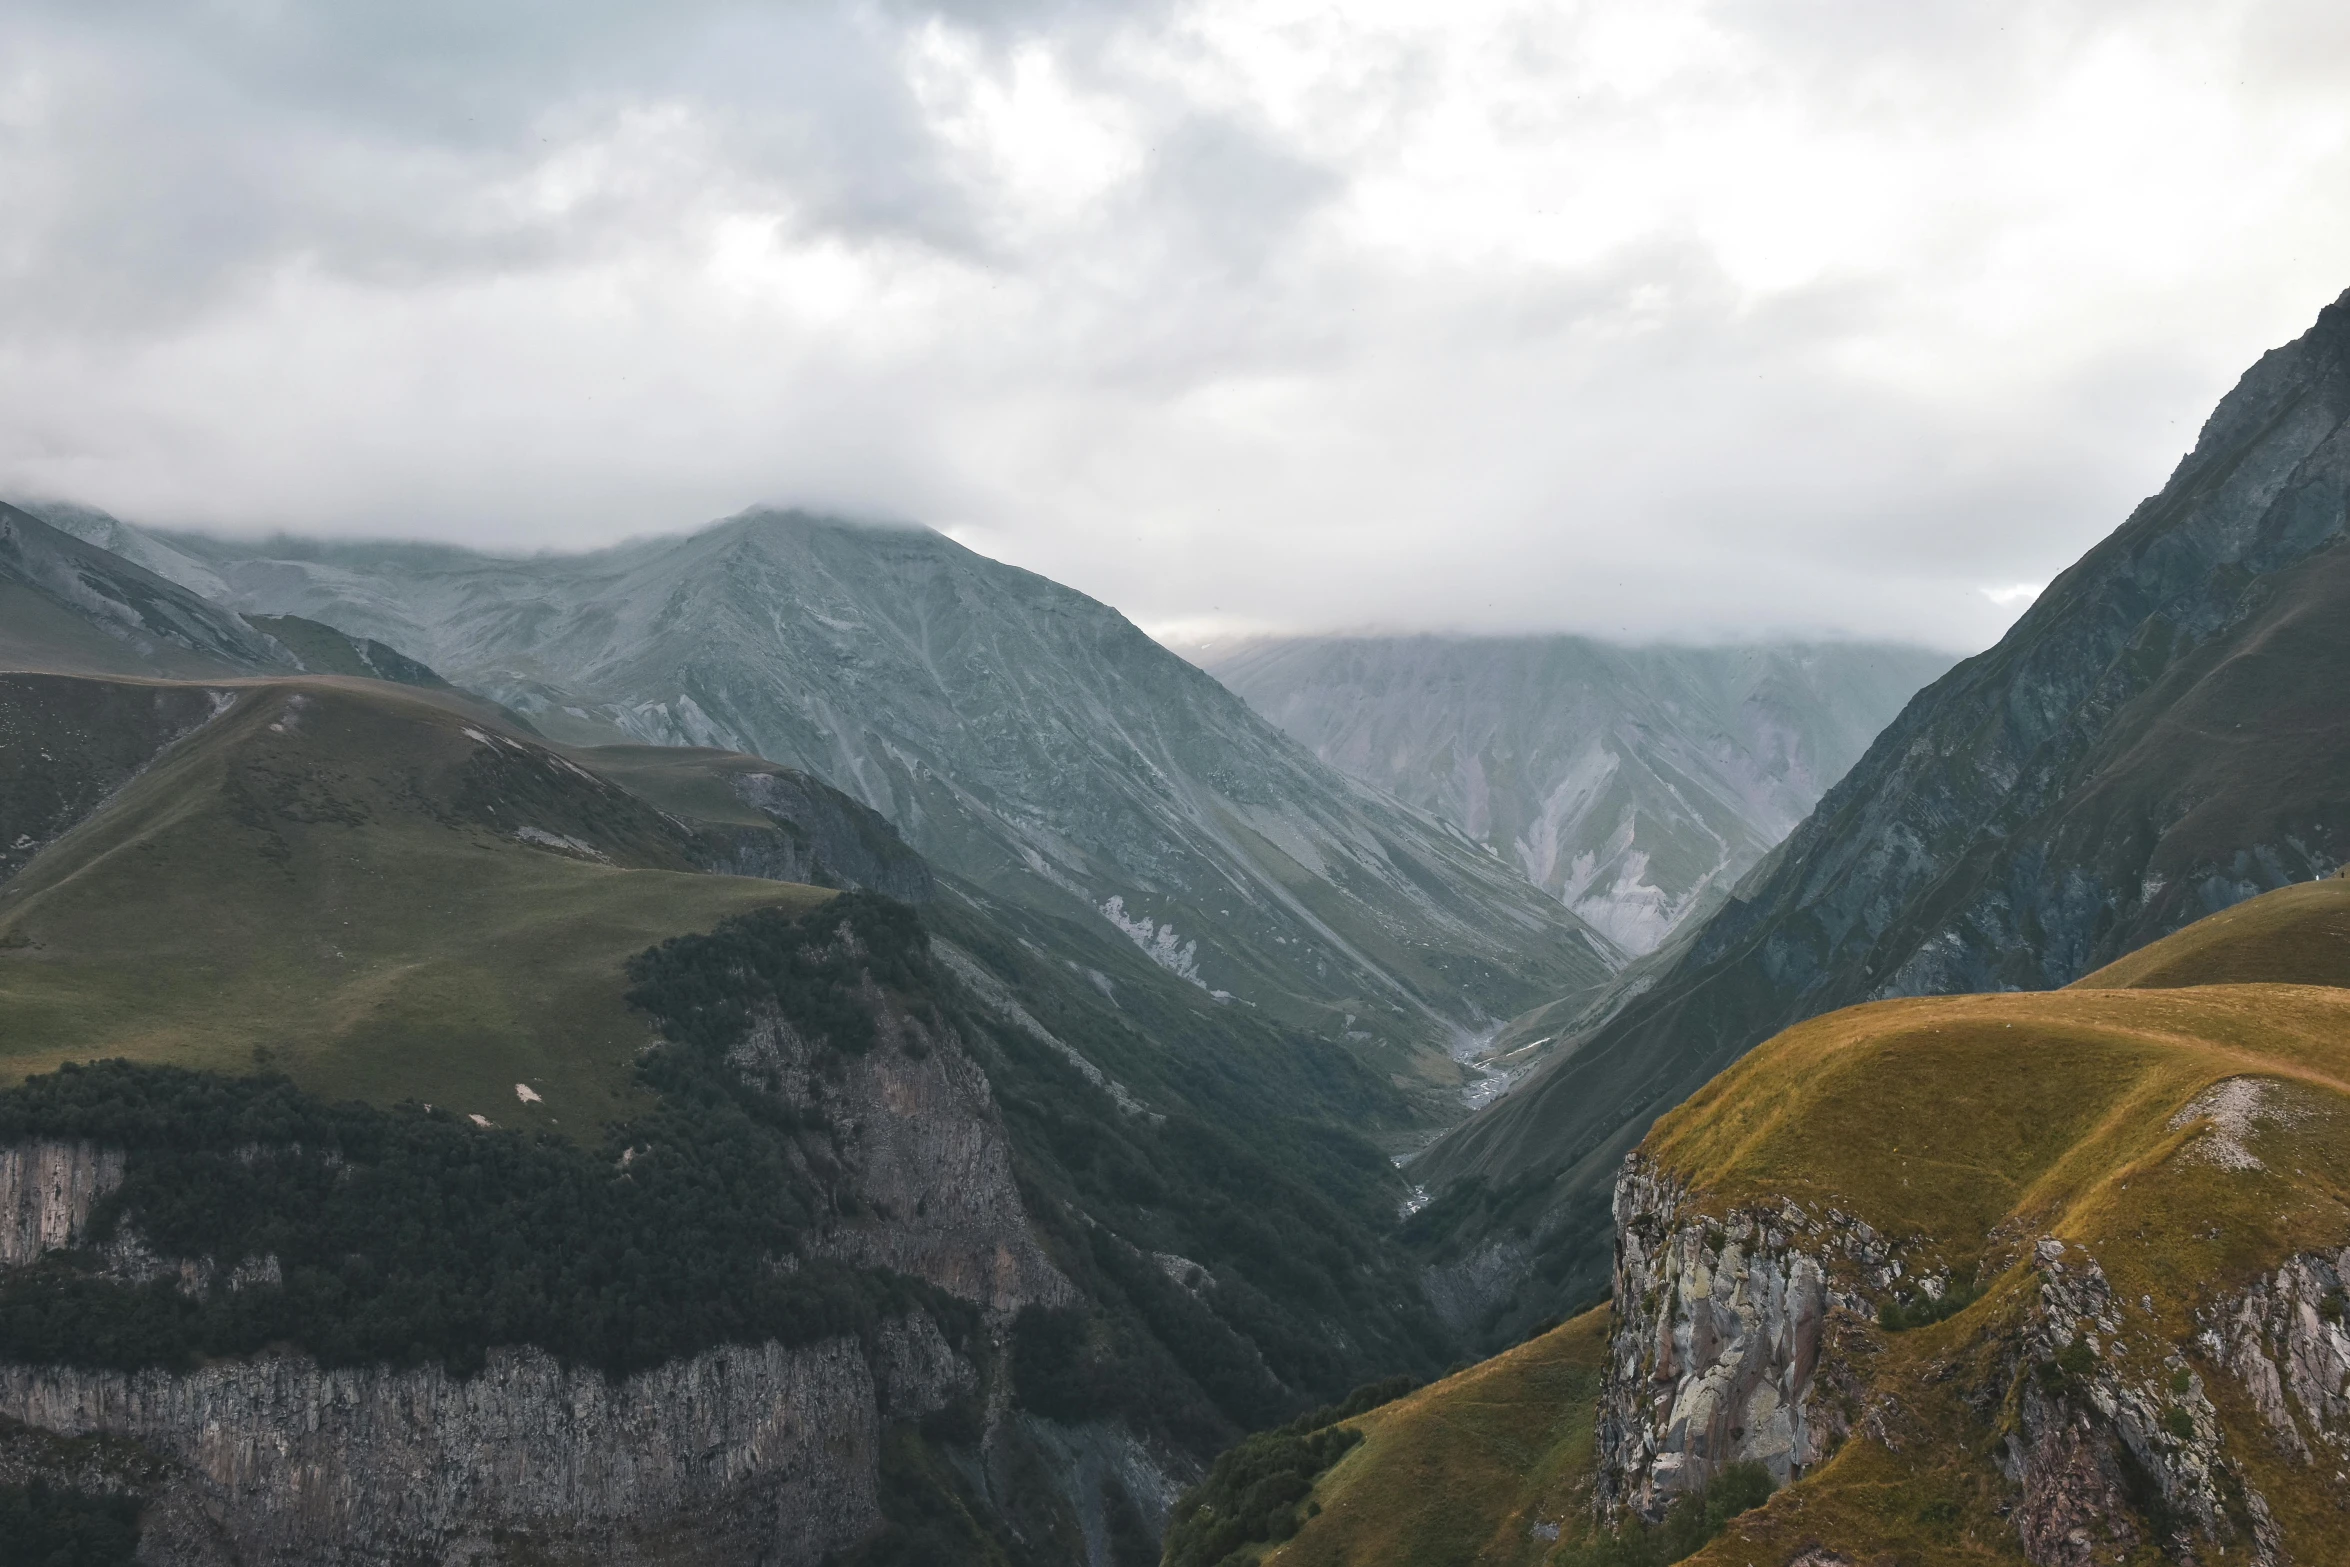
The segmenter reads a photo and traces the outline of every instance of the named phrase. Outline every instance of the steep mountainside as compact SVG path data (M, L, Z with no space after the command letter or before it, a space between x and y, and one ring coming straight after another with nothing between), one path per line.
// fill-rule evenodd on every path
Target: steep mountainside
M1930 686L1646 990L1519 1092L1437 1145L1416 1173L1450 1193L1424 1216L1492 1307L1539 1265L1551 1276L1502 1311L1531 1316L1586 1295L1605 1260L1601 1206L1615 1163L1648 1122L1777 1027L1870 997L2061 985L2151 939L2260 891L2331 872L2350 855L2350 732L2340 695L2350 674L2350 424L2350 296L2297 341L2262 358L2222 403L2164 490L2054 583L2000 643Z
M1367 1438L1288 1502L1297 1533L1266 1562L1437 1561L1395 1547L1425 1537L1463 1560L1613 1567L1687 1559L1704 1567L1882 1562L2080 1567L2166 1562L2330 1563L2350 1552L2350 1330L2350 881L2274 891L2198 923L2061 992L1885 1000L1813 1019L1774 1037L1657 1123L1614 1182L1613 1316L1586 1318L1355 1423ZM1495 1428L1569 1336L1590 1325L1604 1341L1596 1376L1555 1390L1551 1430L1596 1433L1563 1471L1558 1445ZM1442 1418L1457 1438L1423 1457L1387 1438Z
M1779 644L1717 648L1619 647L1578 637L1475 638L1419 636L1265 639L1199 651L1200 664L1327 763L1463 828L1634 956L1654 950L1680 923L1716 908L1737 880L1805 816L1914 693L1955 661L1921 648L1867 644Z
M232 611L102 548L91 546L15 508L0 504L0 662L7 667L39 667L106 673L188 675L292 671L300 666L290 653Z
M1401 1181L1359 1131L1406 1121L1403 1097L1344 1053L1279 1030L1169 974L1096 917L1060 926L935 876L871 810L772 762L696 748L564 748L486 718L460 693L347 678L132 680L0 675L0 956L0 1110L0 1506L25 1480L136 1500L152 1562L480 1559L752 1563L850 1559L1115 1564L1146 1561L1173 1495L1219 1446L1377 1374L1433 1367L1450 1351L1391 1236ZM880 888L919 906L761 878Z
M303 673L351 676L448 689L435 671L379 641L348 636L333 627L297 617L244 617L179 579L220 587L217 579L167 548L136 536L133 529L101 514L51 508L80 526L80 533L62 530L27 512L0 503L0 669L170 676ZM180 573L169 577L81 537L81 533L147 546L138 553Z
M696 534L579 557L505 560L421 547L333 548L278 542L259 555L192 538L173 541L220 578L241 610L308 616L404 649L463 685L507 702L556 737L722 746L806 770L882 811L933 864L1041 915L1114 929L1181 980L1336 1041L1446 1097L1460 1078L1442 1048L1538 1001L1603 982L1622 956L1607 941L1464 838L1321 765L1222 688L1095 601L921 531L866 528L762 511Z

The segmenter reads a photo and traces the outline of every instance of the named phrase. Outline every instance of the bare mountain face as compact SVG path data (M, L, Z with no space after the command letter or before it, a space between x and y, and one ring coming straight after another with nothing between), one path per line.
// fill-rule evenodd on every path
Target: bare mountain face
M2051 989L2247 896L2335 871L2350 850L2350 547L2350 294L2300 339L2261 358L2220 405L2164 489L2048 588L2003 640L1923 691L1789 838L1614 1016L1564 1048L1547 1072L1435 1145L1415 1172L1452 1193L1421 1216L1489 1309L1532 1316L1553 1308L1535 1294L1582 1295L1608 1268L1604 1196L1619 1161L1649 1122L1773 1031L1862 1000L1949 992ZM1539 1266L1548 1280L1509 1307L1506 1298Z
M252 550L191 537L118 540L167 565L176 556L247 613L307 616L408 650L462 685L506 703L555 738L724 747L807 770L885 814L932 864L1029 911L1119 932L1164 969L1208 994L1334 1041L1441 1100L1460 1080L1447 1052L1530 1005L1602 985L1625 958L1617 946L1469 839L1322 764L1230 693L1096 601L917 529L887 530L759 511L695 534L569 558L504 559L424 546L338 547L282 541Z
M1330 765L1462 828L1635 957L1655 950L1678 926L1719 906L1731 886L1799 823L1916 691L1955 661L1923 648L1875 644L1783 644L1713 648L1621 647L1578 637L1365 636L1251 640L1194 654L1203 667Z

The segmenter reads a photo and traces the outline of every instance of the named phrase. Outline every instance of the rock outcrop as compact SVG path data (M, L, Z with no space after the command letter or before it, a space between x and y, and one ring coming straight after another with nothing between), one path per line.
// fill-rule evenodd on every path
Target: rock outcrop
M2026 1556L2039 1567L2090 1567L2111 1552L2149 1543L2191 1557L2199 1545L2249 1542L2254 1562L2269 1567L2283 1560L2278 1531L2266 1501L2225 1453L2218 1415L2182 1346L2163 1342L2161 1326L2118 1302L2096 1260L2053 1237L2039 1240L2030 1259L2037 1282L2014 1354L2002 1364L2015 1386L2015 1418L1997 1456L2001 1471L2021 1491L2014 1513ZM2124 1333L2138 1340L2125 1355Z
M1729 1463L1762 1462L1782 1486L1822 1459L1844 1433L1840 1419L1815 1396L1831 1305L1851 1314L1855 1301L1833 1297L1827 1260L1830 1246L1857 1245L1865 1255L1876 1239L1862 1224L1843 1234L1790 1207L1781 1213L1739 1212L1718 1220L1684 1212L1688 1195L1674 1179L1635 1155L1617 1185L1616 1321L1598 1425L1601 1505L1659 1518L1675 1497L1699 1491Z
M846 1338L803 1347L729 1346L616 1382L532 1350L498 1352L480 1375L458 1378L439 1368L324 1368L302 1357L272 1356L181 1373L0 1365L0 1415L58 1435L130 1438L168 1461L157 1491L188 1491L221 1526L240 1562L264 1564L460 1561L526 1546L548 1561L812 1564L877 1527L876 1468L883 1419L924 1413L975 1381L923 1317L894 1323L869 1350Z
M122 1151L79 1140L35 1139L0 1146L0 1267L22 1266L50 1251L74 1245L81 1240L94 1202L121 1182L126 1164Z
M1013 1174L1010 1147L986 1077L944 1020L918 1018L867 979L863 998L877 1025L875 1046L853 1056L807 1038L771 1007L763 1011L728 1056L747 1081L828 1125L850 1217L835 1225L820 1241L821 1250L847 1261L911 1274L1003 1316L1030 1304L1065 1305L1076 1293L1035 1242ZM845 926L835 939L856 940Z
M2211 1546L2244 1549L2262 1567L2287 1560L2271 1507L2230 1451L2198 1365L2222 1367L2240 1384L2283 1451L2335 1468L2350 1445L2350 1338L2341 1325L2350 1254L2297 1257L2246 1293L2211 1309L2199 1335L2177 1342L2145 1311L2119 1303L2095 1258L2048 1236L2009 1263L2026 1274L2007 1297L2010 1321L1988 1325L1999 1347L1966 1402L2001 1425L1994 1460L2013 1493L2007 1508L2026 1558L2038 1567L2090 1567L2147 1544L2189 1561ZM1797 1480L1857 1432L1896 1447L1910 1436L1899 1396L1872 1382L1870 1364L1886 1342L1874 1303L1901 1291L1937 1301L1953 1286L1947 1275L1913 1266L1923 1241L1902 1247L1843 1213L1812 1214L1794 1203L1708 1215L1671 1175L1636 1154L1619 1180L1615 1324L1598 1417L1598 1502L1605 1516L1659 1519L1676 1498L1703 1490L1730 1463L1762 1463L1779 1486Z
M2208 1355L2235 1375L2279 1447L2305 1464L2326 1464L2339 1471L2350 1454L2350 1325L2344 1320L2350 1295L2350 1250L2298 1255L2236 1299L2209 1313L2200 1343Z

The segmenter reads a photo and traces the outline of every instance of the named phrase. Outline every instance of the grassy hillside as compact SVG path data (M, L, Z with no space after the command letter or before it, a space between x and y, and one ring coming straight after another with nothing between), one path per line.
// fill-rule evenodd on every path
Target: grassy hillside
M1816 1211L1842 1210L1913 1246L1913 1269L1940 1265L1988 1286L1984 1298L1943 1325L1882 1337L1865 1383L1891 1414L1880 1438L1858 1437L1702 1561L1729 1563L1819 1537L1852 1557L1895 1549L1922 1563L2011 1559L2017 1541L1992 1455L2009 1416L1968 1397L1993 1384L2035 1288L2027 1242L2046 1233L2095 1257L2118 1300L2139 1304L2124 1338L2103 1345L2100 1362L2121 1377L2158 1382L2179 1350L2214 1391L2227 1448L2275 1509L2297 1560L2337 1560L2350 1541L2333 1498L2226 1389L2230 1380L2194 1346L2202 1315L2298 1253L2350 1245L2350 991L2326 986L2227 984L2186 989L2112 990L1894 1001L1837 1013L1783 1033L1659 1124L1646 1146L1662 1166L1694 1185L1707 1212L1792 1200ZM2238 1128L2189 1109L2207 1089L2249 1078L2270 1108Z
M2275 983L2350 986L2350 877L2340 875L2276 890L2208 918L2142 948L2074 982L2070 989L2161 988L2234 983Z
M1594 1410L1607 1341L1608 1315L1603 1308L1586 1314L1509 1351L1349 1421L1364 1438L1316 1483L1308 1504L1314 1510L1295 1537L1261 1554L1265 1567L1373 1567L1408 1562L1420 1567L1507 1567L1543 1562L1561 1539L1571 1543L1589 1530Z
M0 888L0 1075L11 1081L71 1059L116 1056L234 1072L268 1061L314 1092L386 1103L414 1097L506 1124L561 1125L582 1136L631 1105L631 1071L650 1029L623 1001L625 960L661 939L759 906L809 907L827 894L780 883L693 873L675 827L650 807L563 760L419 696L372 684L276 680L235 686L236 705L167 751L94 814ZM0 693L28 712L80 686L18 679ZM515 1084L530 1084L540 1101L520 1101Z
M2219 1489L2239 1532L2224 1554L2123 1457L2117 1463L2131 1511L2068 1555L2029 1560L2153 1564L2187 1548L2215 1560L2252 1559L2243 1493L2264 1497L2291 1562L2350 1560L2331 1415L2292 1402L2298 1435L2288 1441L2258 1409L2239 1355L2213 1335L2293 1257L2339 1258L2350 1245L2350 945L2350 880L2279 889L2190 927L2060 992L1902 999L1836 1011L1780 1033L1660 1120L1640 1147L1648 1168L1688 1193L1672 1222L1718 1253L1743 1214L1837 1216L1789 1231L1828 1266L1830 1298L1811 1408L1843 1433L1824 1460L1688 1560L1714 1567L1805 1561L1948 1566L2026 1561L2012 1443L2026 1439L2037 1399L2095 1435L2099 1387L2152 1389L2166 1450L2194 1435L2229 1466ZM1364 1439L1315 1482L1296 1538L1261 1551L1265 1563L1530 1562L1596 1567L1669 1560L1590 1536L1598 1459L1591 1433L1608 1353L1606 1313L1594 1313L1352 1423ZM2044 1238L2053 1238L2076 1279L2094 1263L2119 1310L2119 1330L2050 1316ZM1834 1236L1859 1233L1903 1264L1898 1277L1839 1263ZM1671 1371L1636 1397L1661 1412L1675 1395ZM2343 1309L2339 1290L2307 1305L2312 1325ZM1919 1278L1947 1279L1946 1304L1929 1308ZM1530 1534L1536 1521L1562 1525L1549 1541Z

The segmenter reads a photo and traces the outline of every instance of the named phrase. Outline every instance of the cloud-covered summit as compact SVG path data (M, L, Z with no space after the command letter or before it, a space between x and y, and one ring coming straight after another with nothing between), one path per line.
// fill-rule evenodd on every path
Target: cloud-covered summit
M2350 278L2350 23L2301 0L1862 5L1843 0L1338 7L1224 0L619 5L83 6L28 0L0 15L0 488L83 499L152 522L568 547L694 524L757 499L922 520L1160 622L1296 628L1365 623L1685 636L1823 629L1979 646L2016 612L1983 590L2046 578L2157 484L2236 365L2293 333Z

